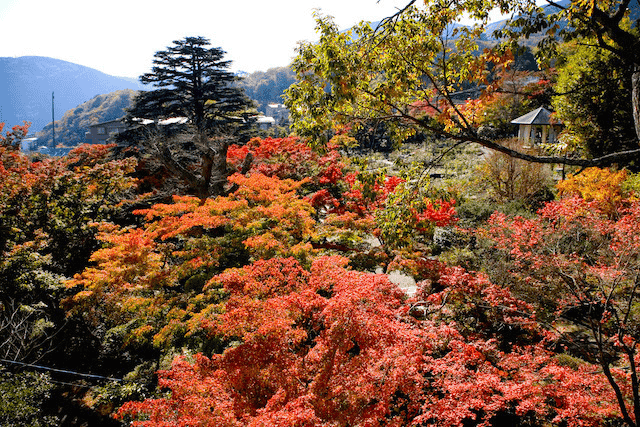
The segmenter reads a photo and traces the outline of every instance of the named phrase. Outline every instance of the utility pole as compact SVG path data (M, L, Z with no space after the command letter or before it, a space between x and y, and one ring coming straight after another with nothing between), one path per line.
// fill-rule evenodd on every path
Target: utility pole
M55 139L55 122L54 103L54 92L52 92L52 114L53 132L53 148L57 147L56 146Z

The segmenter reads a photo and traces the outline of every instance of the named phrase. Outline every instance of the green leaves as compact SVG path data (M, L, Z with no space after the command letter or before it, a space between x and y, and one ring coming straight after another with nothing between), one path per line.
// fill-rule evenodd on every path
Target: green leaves
M560 47L561 56L558 61L558 80L555 89L557 95L552 98L553 105L558 117L566 127L564 138L578 148L585 149L593 158L614 152L637 147L633 125L632 103L625 103L620 100L631 100L631 70L616 55L595 46L596 41L592 39L584 39L580 41L568 43Z
M451 132L474 132L452 100L453 93L469 85L486 83L486 69L490 60L497 67L509 61L509 57L491 52L479 53L477 41L484 28L483 21L470 28L455 27L454 23L466 12L476 11L479 17L484 17L479 5L468 2L457 2L452 9L434 3L427 8L411 7L374 29L364 22L347 32L340 32L330 18L317 15L317 29L320 34L320 43L301 45L293 65L300 81L289 89L286 102L292 113L295 131L320 143L326 142L328 135L346 126L355 129L370 119L377 118L386 121L395 140L400 141L413 134L418 128L434 130L428 121L422 120L423 112L416 104L425 102L432 109L428 114L443 123L451 124Z

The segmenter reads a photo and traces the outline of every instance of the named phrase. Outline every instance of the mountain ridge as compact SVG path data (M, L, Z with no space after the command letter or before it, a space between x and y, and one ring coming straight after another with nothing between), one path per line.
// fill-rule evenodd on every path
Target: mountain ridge
M112 76L93 68L54 58L39 56L24 56L20 57L0 57L0 77L4 84L0 88L0 122L4 122L9 126L22 124L22 120L32 122L31 132L39 132L52 120L52 100L54 107L56 120L60 118L64 112L74 108L98 95L126 89L137 90L145 90L147 87L131 78Z

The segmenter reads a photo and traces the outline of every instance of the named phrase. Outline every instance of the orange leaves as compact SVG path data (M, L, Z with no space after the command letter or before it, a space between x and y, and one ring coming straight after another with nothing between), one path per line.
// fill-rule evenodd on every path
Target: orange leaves
M236 174L228 178L230 182L238 185L238 190L229 196L206 200L202 203L199 199L190 197L175 197L173 204L156 205L150 209L137 212L143 214L150 223L147 227L154 237L163 240L182 236L197 239L208 231L223 229L244 235L247 247L255 251L258 260L261 253L275 253L281 255L291 252L291 248L306 240L312 235L315 222L311 216L313 210L308 203L297 195L297 191L306 181L282 180L260 174L253 174L246 176Z
M145 323L153 325L152 335L157 346L173 340L172 334L190 333L212 319L209 304L217 304L220 296L215 289L203 286L216 272L248 262L251 257L256 260L278 256L295 256L303 261L312 251L309 240L314 231L313 209L307 201L298 196L297 191L304 183L256 174L244 176L238 174L229 178L230 182L238 185L238 190L228 196L202 200L192 197L175 197L173 204L158 204L136 213L144 215L147 224L139 228L123 229L104 227L100 238L107 245L94 253L91 259L95 264L67 283L71 287L79 286L83 289L74 298L75 310L79 312L84 310L95 318L114 325L132 319L147 319ZM165 313L173 307L180 316L170 320Z
M199 399L211 405L208 414L195 409L199 422L215 422L213 416L233 407L233 419L245 425L263 425L271 420L293 420L286 425L307 425L314 420L315 425L329 425L333 423L374 425L389 415L396 424L406 415L390 415L389 406L395 393L402 391L409 398L419 391L421 383L416 368L411 365L420 360L420 344L418 336L412 334L413 326L398 319L403 293L385 277L344 270L346 259L337 257L321 257L314 262L310 270L303 269L296 260L274 258L223 273L211 281L223 285L230 294L226 309L215 326L220 333L241 339L240 344L209 360L198 357L195 364L186 367L179 359L170 372L161 372L161 384L173 391L170 398L127 404L120 412L134 415L146 413L150 421L163 422L176 419L176 414L186 414L191 402ZM225 400L216 402L211 401L214 392ZM203 387L196 390L194 379Z
M153 239L146 235L143 229L118 231L116 234L102 235L101 239L110 245L95 252L91 258L97 267L89 267L67 282L67 287L72 288L78 286L85 290L79 292L67 303L76 312L82 312L93 324L108 323L131 318L141 313L142 308L152 304L153 297L150 291L174 284L176 272L168 269L164 262L162 254L158 251Z
M315 231L315 220L311 217L314 211L309 202L298 196L297 191L306 181L281 180L275 177L269 177L259 174L253 174L247 177L238 174L229 178L230 182L238 184L239 188L232 197L248 202L248 209L238 211L234 219L234 227L243 229L249 236L245 241L247 246L255 251L256 259L277 255L286 256L304 251L304 247L299 245L309 240Z
M628 177L627 170L614 171L610 169L594 168L587 168L578 175L574 176L570 175L566 180L560 181L557 185L560 195L565 197L570 196L579 196L583 199L588 202L594 201L598 207L608 214L613 215L622 207L622 203L631 195L624 190L622 184Z

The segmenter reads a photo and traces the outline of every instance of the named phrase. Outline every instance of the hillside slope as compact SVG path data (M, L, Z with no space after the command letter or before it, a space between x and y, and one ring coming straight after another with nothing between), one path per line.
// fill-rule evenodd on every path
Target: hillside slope
M297 81L295 74L289 66L284 67L271 68L265 72L259 71L253 73L247 74L238 82L238 86L245 90L246 95L256 102L258 110L264 113L268 103L283 103L282 95L287 88Z
M52 92L55 93L55 107L56 121L65 112L100 94L104 94L124 89L141 90L146 88L131 79L111 76L94 69L65 61L46 57L26 56L17 58L7 57L0 58L0 79L3 83L0 87L0 120L8 125L22 124L23 120L32 122L31 131L37 132L43 129L52 119Z
M68 110L60 119L56 121L56 145L61 144L67 146L75 146L85 142L85 134L88 130L90 125L116 119L125 115L125 110L132 105L133 99L137 92L130 89L125 89L105 94L96 96L90 100L83 103L75 108ZM53 140L53 125L49 122L42 131L36 134L39 139L39 145L43 145L52 146Z

